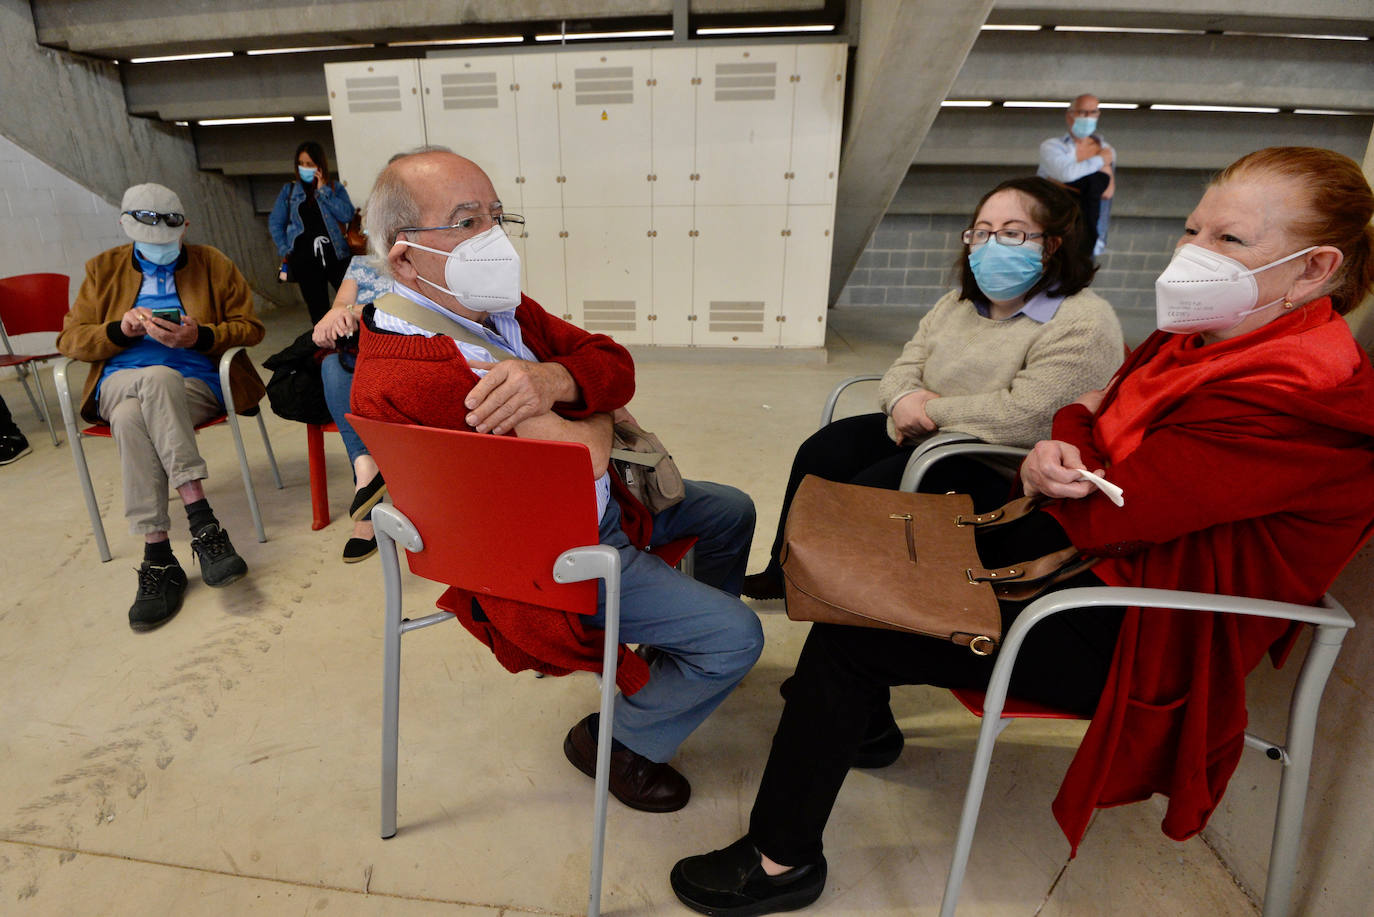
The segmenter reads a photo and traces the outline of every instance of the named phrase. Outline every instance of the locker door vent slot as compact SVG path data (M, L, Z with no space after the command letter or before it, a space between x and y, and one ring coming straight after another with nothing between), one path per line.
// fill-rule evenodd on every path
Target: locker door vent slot
M715 101L741 101L772 100L776 97L777 68L775 62L739 63L720 62L715 65Z
M632 332L636 330L636 301L602 300L583 300L582 326L586 331L611 333L618 332Z
M349 113L386 112L402 111L400 83L399 76L371 76L345 78L345 96Z
M708 326L710 332L736 333L763 332L765 303L761 301L709 301Z
M442 73L440 77L443 106L444 110L467 109L494 109L499 107L496 72L457 72L455 73Z
M632 104L634 100L634 68L630 66L575 68L574 74L575 104L600 106L622 104Z

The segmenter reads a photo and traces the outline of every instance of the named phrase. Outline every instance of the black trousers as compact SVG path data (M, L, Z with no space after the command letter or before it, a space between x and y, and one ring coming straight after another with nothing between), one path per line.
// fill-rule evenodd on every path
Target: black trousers
M4 400L0 396L0 436L8 436L20 434L21 431L13 421L12 416Z
M912 684L981 690L987 685L997 656L980 657L950 642L922 636L868 628L813 624L793 674L784 686L785 704L750 817L749 836L758 849L775 861L791 867L819 861L824 828L855 754L873 722L887 718L890 686ZM1093 712L1109 671L1124 608L1097 608L1059 613L1036 626L1023 644L1010 683L1010 696L1088 714ZM1025 523L1016 523L994 541L978 543L985 564L1001 565L1037 556L1068 543L1062 531L1047 514L1033 513ZM1003 633L1029 602L1002 602ZM1103 585L1089 570L1057 587Z
M1105 173L1097 171L1067 184L1069 188L1075 191L1085 221L1083 243L1084 252L1091 258L1098 238L1098 227L1100 216L1102 195L1110 183L1110 177Z
M777 570L783 541L785 522L797 489L805 475L812 474L827 480L891 489L899 486L907 462L915 446L897 446L886 433L886 414L872 413L834 421L810 436L797 450L787 484L770 556L769 569ZM950 459L936 464L922 482L921 491L929 493L958 492L972 494L976 510L982 512L1005 503L1011 486L994 470L974 460Z
M306 303L312 326L320 321L332 306L331 284L336 292L343 280L349 261L337 259L331 244L324 247L324 263L317 259L309 247L293 249L290 265L292 276L298 285L302 296Z

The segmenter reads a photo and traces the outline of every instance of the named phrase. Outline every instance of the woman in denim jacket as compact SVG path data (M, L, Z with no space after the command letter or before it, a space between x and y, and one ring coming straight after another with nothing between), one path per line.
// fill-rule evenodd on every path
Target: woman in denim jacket
M326 157L318 142L306 141L297 146L295 158L296 178L283 186L268 219L273 240L282 259L280 280L294 279L307 305L312 324L324 317L330 306L329 283L337 290L343 279L350 255L344 236L344 228L353 216L354 206L344 187L330 179Z

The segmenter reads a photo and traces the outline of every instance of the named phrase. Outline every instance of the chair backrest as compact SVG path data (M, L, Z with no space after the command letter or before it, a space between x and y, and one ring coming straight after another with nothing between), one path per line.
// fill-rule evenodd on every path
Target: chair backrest
M60 332L68 309L69 276L57 273L35 273L0 278L0 320L9 336L41 332Z
M386 481L392 502L417 528L425 545L421 552L407 555L412 572L421 577L472 591L587 615L596 610L596 582L560 584L553 580L554 562L565 549L598 544L598 525L590 453L583 444L562 443L381 422L351 415L347 417L367 446Z

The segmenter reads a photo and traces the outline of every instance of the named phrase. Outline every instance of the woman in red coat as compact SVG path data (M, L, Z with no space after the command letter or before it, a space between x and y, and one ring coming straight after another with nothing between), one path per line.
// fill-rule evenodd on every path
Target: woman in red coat
M1130 585L1232 594L1301 603L1316 603L1374 526L1374 370L1342 318L1374 288L1374 196L1357 163L1329 150L1273 147L1244 157L1220 173L1189 217L1171 263L1156 282L1158 331L1135 351L1105 391L1090 392L1056 414L1052 439L1037 444L1020 469L1023 488L1048 500L1020 529L979 544L985 562L1012 563L1069 543L1102 561L1063 585ZM1053 809L1074 848L1094 808L1168 794L1164 833L1179 840L1200 831L1222 794L1243 748L1245 675L1267 652L1282 653L1291 634L1288 624L1256 618L1136 608L1065 612L1031 630L1012 677L1011 696L1093 714ZM947 642L885 631L814 624L785 693L786 703L745 836L725 849L681 860L670 876L679 900L701 913L751 915L805 907L821 895L827 874L820 837L847 770L892 737L886 706L890 685L913 683L978 688L985 686L995 657L978 658ZM1125 504L1119 507L1079 474L1086 469L1123 489ZM1003 603L1004 628L1025 606Z

